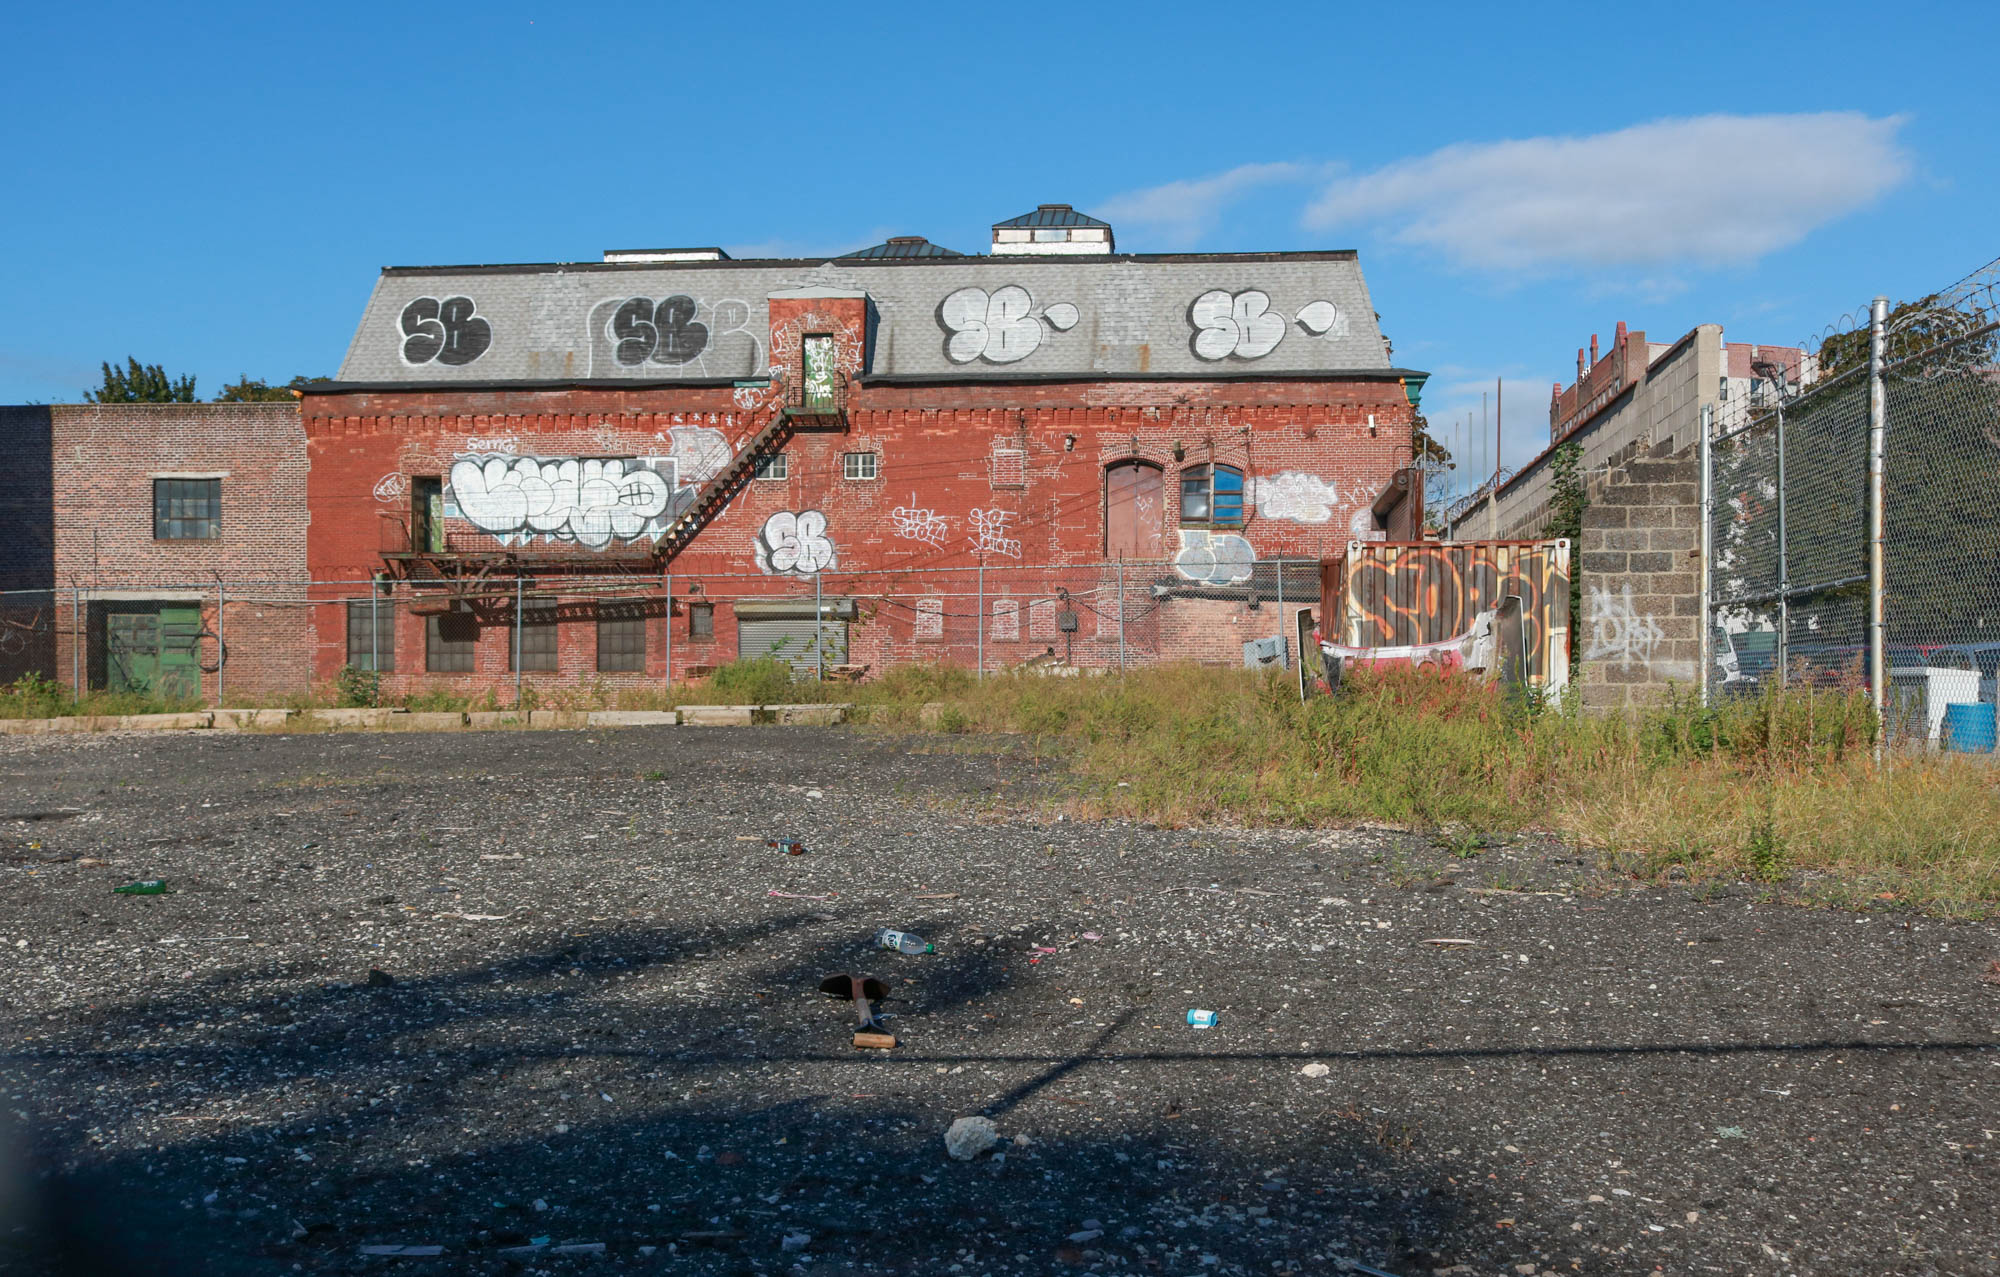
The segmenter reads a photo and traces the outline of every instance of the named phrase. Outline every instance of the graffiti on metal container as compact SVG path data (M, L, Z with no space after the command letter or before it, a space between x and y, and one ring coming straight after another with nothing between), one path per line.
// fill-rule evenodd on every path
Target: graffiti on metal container
M388 503L396 503L406 495L407 487L404 475L399 472L392 472L382 476L372 488L373 497L379 502Z
M420 365L435 362L450 366L469 365L486 352L492 342L492 328L487 319L478 315L473 300L462 295L447 298L419 297L409 302L401 312L400 327L402 335L401 356L405 364Z
M1250 580L1257 557L1247 538L1234 534L1217 534L1198 529L1184 529L1179 532L1181 547L1175 559L1175 570L1185 579L1207 585L1226 585Z
M835 556L834 545L826 533L827 517L818 509L800 512L780 511L771 515L763 525L754 543L754 549L759 569L767 573L811 576L832 566Z
M1641 614L1634 605L1632 585L1627 582L1618 596L1594 584L1590 589L1589 611L1591 626L1591 641L1584 653L1584 660L1621 664L1628 669L1650 667L1660 643L1667 637L1652 614Z
M1471 630L1478 616L1511 594L1522 599L1522 638L1531 680L1553 689L1566 681L1568 669L1568 558L1555 544L1495 547L1437 543L1414 546L1376 546L1359 537L1346 554L1337 596L1326 601L1326 611L1335 623L1327 627L1328 636L1353 647L1382 648L1436 643Z
M1020 540L1005 536L1013 513L999 508L970 510L968 517L969 541L974 551L981 554L989 554L1019 559L1023 550Z
M614 540L627 542L663 534L679 487L677 464L671 457L631 458L557 458L478 456L457 459L450 469L448 497L459 515L505 543L526 543L538 536L601 551Z
M1055 303L1036 316L1032 294L1019 285L1005 285L991 292L977 287L961 288L946 296L937 309L938 323L947 335L944 352L953 363L967 363L979 360L994 363L1011 363L1025 358L1038 348L1047 330L1065 331L1075 326L1080 314L1072 303Z
M911 493L911 504L891 510L891 518L896 537L920 541L935 547L941 546L949 536L949 521L937 515L932 509L915 507L915 494Z
M1329 523L1341 500L1337 485L1308 473L1292 471L1253 480L1254 503L1260 515L1266 518L1313 524Z
M1269 354L1283 339L1287 326L1282 314L1271 311L1268 294L1253 289L1233 294L1219 288L1201 294L1189 306L1189 320L1194 330L1191 340L1192 353L1203 360L1214 361L1227 358L1256 359Z

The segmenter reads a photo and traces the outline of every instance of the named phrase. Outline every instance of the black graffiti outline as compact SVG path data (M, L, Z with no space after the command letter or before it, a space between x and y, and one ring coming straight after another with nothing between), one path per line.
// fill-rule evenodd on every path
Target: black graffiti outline
M614 360L624 367L636 367L648 361L678 366L696 360L708 346L711 328L697 319L698 303L689 295L677 294L656 300L644 297L629 298L615 310L608 326L614 343Z
M442 299L427 296L413 299L402 309L399 326L404 337L400 354L407 364L422 365L433 361L450 366L462 366L474 362L490 348L493 336L490 321L476 313L476 303L467 296L453 296Z

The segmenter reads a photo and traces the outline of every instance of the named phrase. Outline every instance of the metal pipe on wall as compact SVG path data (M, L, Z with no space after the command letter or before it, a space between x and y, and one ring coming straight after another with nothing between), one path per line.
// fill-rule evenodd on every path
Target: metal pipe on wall
M666 689L670 690L672 685L673 625L673 573L669 569L664 576L666 599L666 607L664 649L664 680Z
M1869 535L1868 561L1869 581L1869 669L1872 704L1879 718L1874 753L1878 762L1883 759L1887 680L1885 599L1886 581L1885 551L1886 391L1884 376L1888 299L1879 295L1871 302L1869 338L1869 443L1867 504Z
M975 679L983 679L984 645L984 617L985 613L984 576L985 561L983 553L977 568L976 582L977 598L976 625L976 664Z
M517 711L522 707L522 671L524 663L524 653L522 649L523 625L523 578L517 574L513 641L514 655L515 692L514 707Z
M1700 696L1703 706L1710 704L1710 685L1713 673L1712 575L1711 568L1713 503L1714 499L1712 442L1714 407L1713 403L1701 405L1700 416L1699 457L1700 461L1699 604L1698 658L1700 662Z
M1782 383L1780 383L1776 420L1777 505L1779 613L1775 655L1777 664L1777 684L1782 690L1787 683L1790 584L1788 554L1786 444Z
M217 577L218 593L218 609L216 623L217 657L215 708L220 709L224 705L225 675L227 652L224 614L226 610L226 587L219 573Z
M81 699L83 692L81 681L81 650L84 642L80 622L80 589L73 584L72 591L72 689L74 698Z

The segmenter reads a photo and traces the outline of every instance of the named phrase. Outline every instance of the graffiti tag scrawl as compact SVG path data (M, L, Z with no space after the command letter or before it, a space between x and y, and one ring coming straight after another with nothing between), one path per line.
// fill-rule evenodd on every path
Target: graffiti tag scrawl
M401 312L400 327L403 337L401 356L406 364L422 365L433 361L450 366L462 366L477 360L491 346L492 330L489 320L476 314L476 305L469 297L455 296L441 300L434 297L420 297L409 302Z
M991 292L972 286L953 291L940 303L937 314L940 327L948 334L944 352L953 363L967 363L978 360L995 363L1013 363L1035 352L1046 333L1044 322L1057 332L1072 329L1081 317L1075 304L1060 302L1046 307L1041 316L1033 314L1033 298L1025 288L1007 284Z
M1176 571L1186 579L1208 585L1226 585L1250 580L1257 557L1247 538L1233 534L1214 534L1204 530L1181 530L1181 549L1175 560Z
M493 456L458 459L450 469L450 497L460 516L506 543L517 538L524 544L538 535L600 551L614 540L629 541L663 534L679 484L677 466L673 458L550 458Z
M1190 344L1195 356L1212 362L1231 357L1246 359L1262 358L1276 348L1286 333L1285 317L1271 310L1268 294L1253 289L1234 294L1218 289L1201 294L1190 306L1189 319L1194 331Z
M766 573L811 576L833 565L835 548L826 534L827 519L821 511L809 510L804 512L778 511L767 519L753 545L759 568Z

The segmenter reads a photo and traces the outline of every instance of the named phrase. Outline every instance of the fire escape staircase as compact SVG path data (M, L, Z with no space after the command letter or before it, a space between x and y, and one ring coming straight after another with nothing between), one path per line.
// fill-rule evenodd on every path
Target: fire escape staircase
M722 470L713 476L696 494L693 500L655 544L653 555L659 567L664 568L715 518L725 510L728 504L766 458L779 452L792 436L797 426L797 415L782 409L773 414L771 418Z

